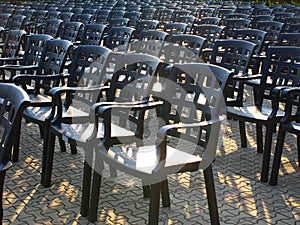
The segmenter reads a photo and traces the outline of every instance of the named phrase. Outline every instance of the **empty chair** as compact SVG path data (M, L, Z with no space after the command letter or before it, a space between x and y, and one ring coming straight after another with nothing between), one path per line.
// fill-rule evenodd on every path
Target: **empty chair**
M283 23L285 22L285 18L293 17L294 15L294 13L285 12L282 12L273 14L275 16L274 21L283 22Z
M169 63L167 64L174 63L184 63L199 62L200 60L200 56L205 42L205 38L199 36L186 34L180 34L178 35L172 36L170 39L170 43L164 47L164 62Z
M233 37L235 29L243 29L248 28L250 24L250 20L246 19L241 19L241 18L239 19L226 19L224 22L225 27L224 28L222 36L222 38L228 38Z
M46 23L37 26L37 30L39 34L48 34L55 38L59 35L60 30L63 23L63 20L57 19L47 19Z
M60 36L61 38L62 39L67 40L74 43L78 40L79 33L82 29L84 25L83 23L79 22L68 22L64 23L62 31Z
M299 145L299 137L300 133L299 124L299 87L293 88L288 88L282 91L282 97L288 100L288 102L285 107L285 115L280 122L278 133L275 150L270 179L269 184L272 185L277 185L280 166L281 164L282 155L285 150L285 145L290 144L285 142L285 137L287 133L295 134L296 138L296 142L297 142L296 146L298 153L298 166L300 162ZM295 149L291 149L292 151ZM298 172L300 171L295 171Z
M248 15L249 17L253 12L254 8L250 7L237 7L235 11L235 13L239 13Z
M141 15L140 19L143 20L150 20L154 19L155 11L156 11L155 8L149 7L147 8L142 8L141 11Z
M148 54L154 56L160 56L164 43L168 35L169 34L163 31L153 30L143 30L140 34L137 41L133 42L131 42L128 48L129 51L137 52L138 53L143 53Z
M194 26L193 30L193 34L199 36L206 38L206 42L204 48L212 48L216 40L220 38L223 30L223 28L219 26L213 25L200 25L198 26Z
M164 25L167 23L171 22L172 16L174 10L170 9L163 9L159 10L159 11L157 15L158 16L154 18L159 21L159 23L158 27L162 29L163 29Z
M128 24L127 26L131 27L135 27L136 25L137 20L140 18L141 13L139 12L125 12L124 14L124 18L125 18L129 19Z
M33 71L37 69L38 65L37 65L41 57L42 52L46 41L51 39L53 37L52 36L45 34L33 34L28 36L26 40L26 46L24 50L24 54L23 57L15 57L15 59L12 55L10 60L11 64L7 63L4 65L0 66L0 70L2 75L2 82L6 82L7 81L12 82L12 78L16 73L16 71L20 71L20 73L33 73ZM8 78L8 74L6 72L6 71L10 71L10 75ZM15 62L19 62L18 64Z
M294 24L290 25L289 33L300 33L300 23L298 24Z
M94 21L96 22L94 23L107 24L108 20L108 17L110 10L107 10L101 9L97 11L94 17L95 17Z
M1 105L0 116L1 138L1 143L0 150L1 154L0 161L1 161L0 178L0 223L2 223L3 215L3 208L2 203L4 183L7 170L12 166L12 155L16 134L16 130L19 129L22 119L22 114L23 110L27 107L29 102L29 98L26 92L19 87L12 84L6 84L0 83L0 95Z
M279 103L285 104L286 99L280 98L280 91L276 90L281 86L285 86L283 88L290 86L299 86L300 77L299 72L300 48L288 46L270 46L268 47L266 60L263 61L261 81L259 87L258 96L256 99L255 105L240 107L227 107L227 112L229 116L242 122L250 122L256 124L257 148L258 152L263 153L263 159L261 175L261 182L267 182L268 178L269 165L273 133L276 132L276 125L284 115L284 112L279 110ZM242 147L246 147L247 144L246 140L245 127L240 127L241 142L246 144ZM266 127L265 140L263 143L263 133L262 126ZM271 101L270 107L269 108L267 102L269 102Z
M281 33L279 36L277 45L281 46L285 45L286 46L295 46L300 47L300 33Z
M255 44L251 42L243 40L235 40L217 40L213 48L213 49L209 63L221 66L229 70L231 70L234 75L243 77L248 74L248 70L251 60L255 46ZM233 80L230 84L230 88L227 89L226 96L226 101L227 105L242 106L243 102L244 80Z
M189 16L191 12L188 10L175 10L172 15L172 17L171 21L174 22L180 22L178 21L180 17L185 16Z
M5 28L8 30L21 30L25 28L26 16L22 15L13 15L8 19L7 26Z
M12 14L5 13L1 13L0 16L0 26L4 28L8 26L7 25L9 18L11 15Z
M88 14L83 14L79 13L81 14L74 14L71 19L72 22L80 22L84 24L86 24L90 23L91 19L92 19L92 15Z
M158 21L144 20L138 20L136 24L135 29L134 38L138 39L141 32L145 30L156 30L156 29L158 26Z
M61 12L58 18L64 21L64 23L69 22L70 22L73 15L73 13L69 12Z
M262 30L267 32L265 39L264 47L268 46L269 45L276 44L278 40L278 38L281 32L283 27L283 23L275 21L260 21L262 22L257 22L257 25L258 29Z
M60 12L58 11L48 11L47 18L47 20L52 19L58 19L60 14Z
M133 28L125 27L112 27L109 31L108 35L107 36L104 40L104 46L105 46L112 50L121 51L126 51L128 43L129 43L132 37L134 30Z
M168 33L169 35L169 37L168 38L174 35L180 34L184 34L186 32L187 24L183 23L168 23L164 25L163 30L164 31Z
M290 26L293 24L300 24L300 16L297 17L293 16L295 17L287 17L283 19L284 26L283 27L282 32L284 32L288 33L290 29Z
M194 16L183 16L179 17L178 21L179 23L183 23L187 24L186 31L186 33L190 33L194 24L195 18Z
M103 40L104 33L107 27L105 25L101 24L86 24L84 28L82 40L81 40L80 44L85 45L100 45L102 40Z
M254 8L252 15L254 16L257 15L271 15L273 11L274 10L269 8L263 7L265 8Z
M163 113L158 115L161 121L165 121L166 127L160 124L158 133L153 145L146 146L130 147L126 148L124 144L115 147L110 145L103 138L100 149L97 146L95 150L96 154L95 158L97 166L102 160L121 171L141 179L144 184L150 185L150 198L148 219L148 223L153 225L158 224L159 218L160 197L162 194L162 203L164 207L170 207L170 202L167 177L170 174L174 174L182 172L204 170L206 188L211 221L211 224L218 224L219 222L217 203L214 189L212 168L211 164L215 156L220 123L220 118L215 109L222 105L222 92L229 76L226 70L212 65L194 64L177 64L170 68L169 78L171 82L166 82L166 89L159 95L164 101L159 111ZM103 167L99 166L94 171L89 218L88 219L92 222L97 220L97 215L101 181L104 174L102 174ZM193 149L189 151L176 145L171 147L168 142L166 137L175 138L179 141L185 140L193 144ZM108 117L101 115L101 111L106 109L99 105L95 110L96 116L96 121L102 117L105 122ZM212 107L209 101L204 101L204 105L200 105L198 96L202 96L206 100L211 99L215 99L218 106ZM195 149L200 146L204 147L204 155L202 159L198 154L193 154ZM176 83L179 77L187 77L180 83ZM193 116L188 116L184 110L188 110ZM211 81L209 87L207 87L207 80ZM147 160L147 165L141 161ZM205 91L209 88L213 92ZM203 138L199 142L200 134ZM131 149L134 154L130 155ZM171 108L175 114L171 113Z

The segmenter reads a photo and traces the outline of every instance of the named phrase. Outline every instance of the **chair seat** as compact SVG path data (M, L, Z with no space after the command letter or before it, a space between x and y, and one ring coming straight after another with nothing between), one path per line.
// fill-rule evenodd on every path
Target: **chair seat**
M89 138L90 138L94 130L94 124L92 123L74 123L70 124L64 123L62 123L58 125L53 125L51 129L56 135L60 135L64 141L69 142L75 141L77 143L86 143L88 139ZM132 137L136 134L135 133L131 131L114 124L112 124L111 127L111 136L120 138L127 137ZM104 129L98 129L97 139L105 137L104 136ZM103 127L103 125L99 123L99 127ZM74 120L76 119L75 117Z
M272 110L271 108L263 107L259 108L255 106L235 107L228 106L227 108L227 112L230 116L231 117L237 118L240 117L244 118L244 120L251 122L263 121L267 121L270 114L271 114ZM276 117L282 117L284 116L284 112L278 109Z
M296 134L300 134L300 123L292 122L288 124L284 124L285 129L291 132L292 133Z
M52 102L52 100L51 99L39 94L38 95L36 94L29 94L30 99L31 103L31 105L37 106L41 106L43 105L48 106L46 105L50 106Z
M192 171L199 169L199 164L202 160L202 158L198 156L187 153L169 146L167 146L167 151L166 164L156 171L153 170L158 166L158 159L157 148L154 144L149 146L144 146L136 148L126 147L111 147L107 152L105 148L100 150L101 158L105 158L105 161L111 165L115 168L141 178L145 183L156 181L155 183L162 180L152 180L155 179L164 179L166 175L179 172L183 172L187 170Z
M23 115L26 119L31 118L29 119L35 121L35 123L41 123L45 122L45 119L49 116L52 109L51 106L37 107L30 107L32 106L28 107L24 110ZM63 112L63 116L64 118L67 117L74 118L85 117L85 118L89 116L89 114L85 112L73 107L69 107L68 110Z

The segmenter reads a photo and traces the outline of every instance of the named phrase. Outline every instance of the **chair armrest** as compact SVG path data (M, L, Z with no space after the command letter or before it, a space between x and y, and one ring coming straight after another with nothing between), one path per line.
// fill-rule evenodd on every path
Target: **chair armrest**
M241 74L243 75L235 75L232 77L234 80L241 81L245 81L250 80L259 79L263 76L260 74L251 75L245 74Z
M0 69L15 71L20 70L36 70L38 67L38 65L18 65L10 64L7 64L0 66Z
M64 93L74 93L78 91L79 92L84 92L88 93L91 92L107 90L110 87L108 86L101 86L99 87L55 87L50 90L49 93L50 96L55 97L61 96Z
M201 121L203 122L189 124L183 123L178 124L166 125L160 128L157 133L157 146L159 147L160 153L160 157L159 162L157 166L154 170L154 172L158 172L164 165L167 154L167 142L166 138L167 136L167 132L172 129L193 128L202 128L211 127L211 130L209 139L204 152L202 156L202 161L199 166L199 168L206 169L213 161L215 157L217 147L219 130L220 128L221 122L225 120L226 116L218 116L220 117L216 118L206 121Z
M96 111L99 116L103 116L109 111L113 109L119 109L138 110L146 110L154 108L158 106L162 105L162 101L156 101L152 102L148 101L147 102L142 100L143 101L125 102L119 102L121 103L115 102L107 102L103 104L107 104L108 105L103 105ZM95 109L93 104L93 109Z
M0 57L0 63L1 61L4 62L8 62L13 61L14 62L18 61L23 60L23 57Z

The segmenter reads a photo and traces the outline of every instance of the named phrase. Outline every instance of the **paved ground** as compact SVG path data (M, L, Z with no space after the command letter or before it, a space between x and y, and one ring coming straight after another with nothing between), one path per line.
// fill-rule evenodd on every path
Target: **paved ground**
M296 142L294 137L289 136L285 145L283 164L280 171L279 184L275 187L259 182L260 168L262 155L256 153L255 144L255 130L252 125L248 125L249 148L240 148L237 121L228 121L223 139L223 144L219 147L216 160L213 166L221 224L300 224L300 172L297 165ZM81 189L81 183L83 160L81 151L75 155L59 152L58 147L54 159L53 183L49 189L40 185L41 155L42 143L36 126L24 123L21 142L22 148L19 162L14 165L7 175L4 192L4 224L68 224L72 225L81 224L89 224L88 220L80 215ZM99 205L99 211L97 224L147 224L148 200L143 198L140 181L119 173L118 178L105 178L101 192L102 200ZM170 177L171 208L161 208L160 215L160 224L209 224L209 219L202 173L184 174Z

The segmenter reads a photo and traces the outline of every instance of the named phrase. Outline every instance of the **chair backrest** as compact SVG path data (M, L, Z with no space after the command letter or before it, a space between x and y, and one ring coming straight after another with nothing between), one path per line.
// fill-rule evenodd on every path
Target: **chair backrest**
M138 20L135 27L135 35L134 33L135 38L139 38L140 33L144 30L156 30L156 29L158 26L158 21L150 20Z
M165 23L163 30L169 34L169 36L180 34L184 34L186 32L187 24L183 23L167 23L166 25Z
M38 10L34 18L33 17L33 22L38 24L39 23L44 23L47 17L48 11L46 10Z
M238 29L234 31L233 38L236 39L240 39L244 40L249 41L256 44L256 46L254 50L254 54L258 54L261 53L262 46L264 42L266 34L266 32L261 30L255 29Z
M133 34L134 30L133 28L125 27L112 27L109 31L108 36L104 44L107 47L110 49L114 49L118 47L123 49L118 49L125 51L127 48L127 46L130 41Z
M124 14L124 18L125 18L129 19L128 26L131 27L135 27L137 21L140 17L141 13L139 12L125 12Z
M79 33L84 25L83 23L79 22L67 22L62 26L64 26L61 34L61 38L72 42L76 42L78 38Z
M37 72L38 75L40 75L61 74L63 72L64 64L65 64L67 55L69 51L72 46L72 43L66 40L58 39L54 39L56 40L50 40L46 41L39 64Z
M300 23L296 24L294 24L290 25L289 33L300 33Z
M223 22L225 23L225 27L223 31L223 38L228 38L233 37L235 29L241 29L248 28L250 24L250 20L246 19L227 19Z
M143 53L159 57L165 41L168 34L167 33L163 31L153 30L145 30L140 33L139 38L137 42L130 43L128 49L135 52L139 53Z
M281 33L279 36L278 41L278 45L283 46L281 45L291 46L295 46L300 47L300 33Z
M159 114L165 124L175 124L180 123L195 124L203 121L218 120L220 115L225 115L225 103L223 93L231 76L230 71L221 67L214 65L198 63L187 63L183 64L176 64L169 68L165 79L161 80L167 84L161 86L167 87L160 93L154 93L163 100L163 104ZM209 162L204 165L200 165L201 168L206 168L213 160L216 154L220 124L215 127L198 127L179 129L175 129L169 130L168 135L179 138L178 142L174 141L173 144L184 151L189 151L180 147L180 140L184 140L193 143L192 148L190 153L202 156ZM199 146L209 149L204 151Z
M246 74L254 49L256 45L253 43L248 41L242 40L217 40L214 46L211 58L210 63L221 66L228 69L228 70L232 70L235 75L240 74Z
M103 35L105 31L108 28L104 25L102 24L98 24L94 23L96 24L86 24L84 28L83 35L81 42L81 44L86 45L100 45L101 41L102 41Z
M164 46L164 54L165 58L164 62L169 63L184 63L199 62L199 58L206 39L202 37L194 35L183 34L181 35L176 35L171 37L169 45Z
M23 41L26 35L26 32L22 30L9 30L6 35L4 44L2 52L2 57L16 57L20 49L22 41Z
M155 75L159 67L160 61L157 57L148 55L141 53L126 53L124 54L118 54L116 60L117 64L114 72L110 80L110 87L107 91L106 95L108 101L128 102L141 100L149 96L150 88L152 84Z
M11 166L12 150L13 146L15 142L14 141L22 119L22 113L25 108L29 105L30 101L28 96L26 92L21 88L13 84L0 83L0 98L1 102L0 111L0 127L1 125L0 153L1 171L9 168L9 163Z
M95 16L95 23L106 24L108 20L108 17L110 10L107 10L101 9L99 10L98 10Z
M26 45L24 53L24 55L22 63L24 65L33 65L38 64L41 58L42 52L46 41L52 39L52 37L51 35L43 34L31 34L33 35L29 35L26 41Z
M278 86L299 86L300 82L300 47L290 46L269 46L267 51L266 58L263 62L262 67L262 76L259 88L259 95L256 103L259 107L263 104L264 100L272 99L271 93L274 88Z
M22 117L23 111L29 105L30 101L28 96L26 92L21 88L13 84L4 83L0 83L0 99L1 103L0 108L0 128L1 132L0 141L0 200L0 223L2 223L3 215L3 205L2 207L3 190L5 178L6 171L12 166L12 153L15 141L16 142L15 138L19 135L19 130L21 126Z
M60 30L63 23L63 20L59 19L47 19L47 21L44 27L42 27L39 31L40 34L48 34L55 38L58 36Z
M228 14L227 17L227 19L249 19L250 15L249 14L237 13L231 13L233 14Z
M236 8L236 9L235 13L239 13L246 14L250 16L253 12L254 8L250 7L240 7Z
M0 26L4 28L8 26L7 25L9 18L11 15L12 14L5 13L1 13L0 16Z
M206 40L204 48L212 48L217 40L221 37L223 29L222 27L215 25L200 25L198 26L194 26L193 30L193 34L199 36L204 37Z
M280 34L284 24L280 22L272 21L259 21L261 22L257 22L257 29L259 29L267 32L266 37L265 36L266 41L275 42L278 40L279 34Z
M22 15L12 15L9 19L7 23L7 24L6 28L12 30L20 30L18 29L22 30L23 29L25 24L26 16Z
M220 18L216 17L205 17L203 18L199 21L196 23L199 25L203 24L208 25L219 25L221 20Z
M288 17L284 18L283 22L284 24L282 32L289 32L290 28L291 25L294 24L300 24L300 16L295 16L291 17Z
M154 17L156 9L151 7L146 7L148 8L142 8L141 11L141 15L140 19L143 20L152 20Z
M74 14L71 19L71 21L76 22L80 22L84 24L86 24L90 23L91 19L92 19L92 15L90 14L84 14L80 13L78 14Z
M59 16L59 20L60 19L64 21L64 23L69 22L70 22L73 15L73 13L71 12L61 12Z
M60 14L60 12L58 11L50 11L49 9L47 16L47 20L52 19L58 19Z

